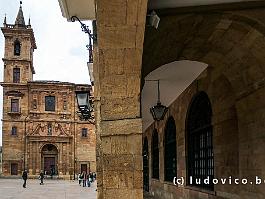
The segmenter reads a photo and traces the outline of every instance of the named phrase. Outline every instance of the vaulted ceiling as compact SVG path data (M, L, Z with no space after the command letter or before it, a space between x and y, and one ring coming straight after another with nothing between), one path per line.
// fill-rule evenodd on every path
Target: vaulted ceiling
M151 9L158 9L169 8L184 7L191 6L210 5L217 4L230 3L241 2L254 1L258 1L256 0L149 0L148 4L148 8Z

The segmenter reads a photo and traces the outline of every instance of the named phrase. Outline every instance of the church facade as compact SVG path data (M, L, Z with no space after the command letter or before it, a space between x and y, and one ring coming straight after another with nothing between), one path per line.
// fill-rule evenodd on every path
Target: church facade
M48 175L57 175L62 178L68 179L72 177L80 171L95 171L96 167L95 160L95 134L94 125L85 121L81 121L77 113L78 109L75 96L75 91L86 90L92 91L91 85L54 81L33 81L34 70L33 61L33 50L37 49L33 30L30 24L26 25L24 19L21 5L14 25L7 24L6 19L1 29L5 39L5 51L3 60L4 64L4 78L1 84L3 88L3 117L2 121L3 151L3 176L17 175L21 175L22 170L27 169L31 177L38 176L42 169Z

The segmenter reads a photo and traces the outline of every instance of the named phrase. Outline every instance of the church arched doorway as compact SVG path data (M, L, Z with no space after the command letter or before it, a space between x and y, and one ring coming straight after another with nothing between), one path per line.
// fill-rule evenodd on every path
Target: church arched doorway
M47 144L45 145L44 145L41 152L42 164L42 170L43 170L45 174L50 175L56 175L58 173L57 170L58 155L58 151L55 145L51 144Z

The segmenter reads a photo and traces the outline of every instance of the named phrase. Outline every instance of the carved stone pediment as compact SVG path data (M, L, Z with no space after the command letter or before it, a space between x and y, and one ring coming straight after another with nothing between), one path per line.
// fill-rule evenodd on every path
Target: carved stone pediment
M48 136L69 136L68 131L68 129L64 129L61 124L57 123L54 124L54 123L50 126L46 123L41 123L37 124L30 134L30 135L35 136Z
M25 94L19 91L14 91L16 90L12 91L7 91L5 94L5 95L10 96L19 97L23 97L24 95Z

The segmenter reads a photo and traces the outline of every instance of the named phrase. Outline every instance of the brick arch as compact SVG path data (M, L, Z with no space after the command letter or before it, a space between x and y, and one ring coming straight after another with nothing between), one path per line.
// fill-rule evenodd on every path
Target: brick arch
M189 60L203 62L214 68L218 68L218 70L223 72L235 90L236 93L240 93L248 87L258 82L263 81L265 74L265 67L263 63L265 62L265 42L264 33L265 25L258 20L258 13L255 19L252 15L242 12L234 12L206 13L185 15L165 16L161 18L161 22L158 30L147 27L145 37L142 70L142 78L160 66L178 60ZM238 71L239 66L242 69Z

